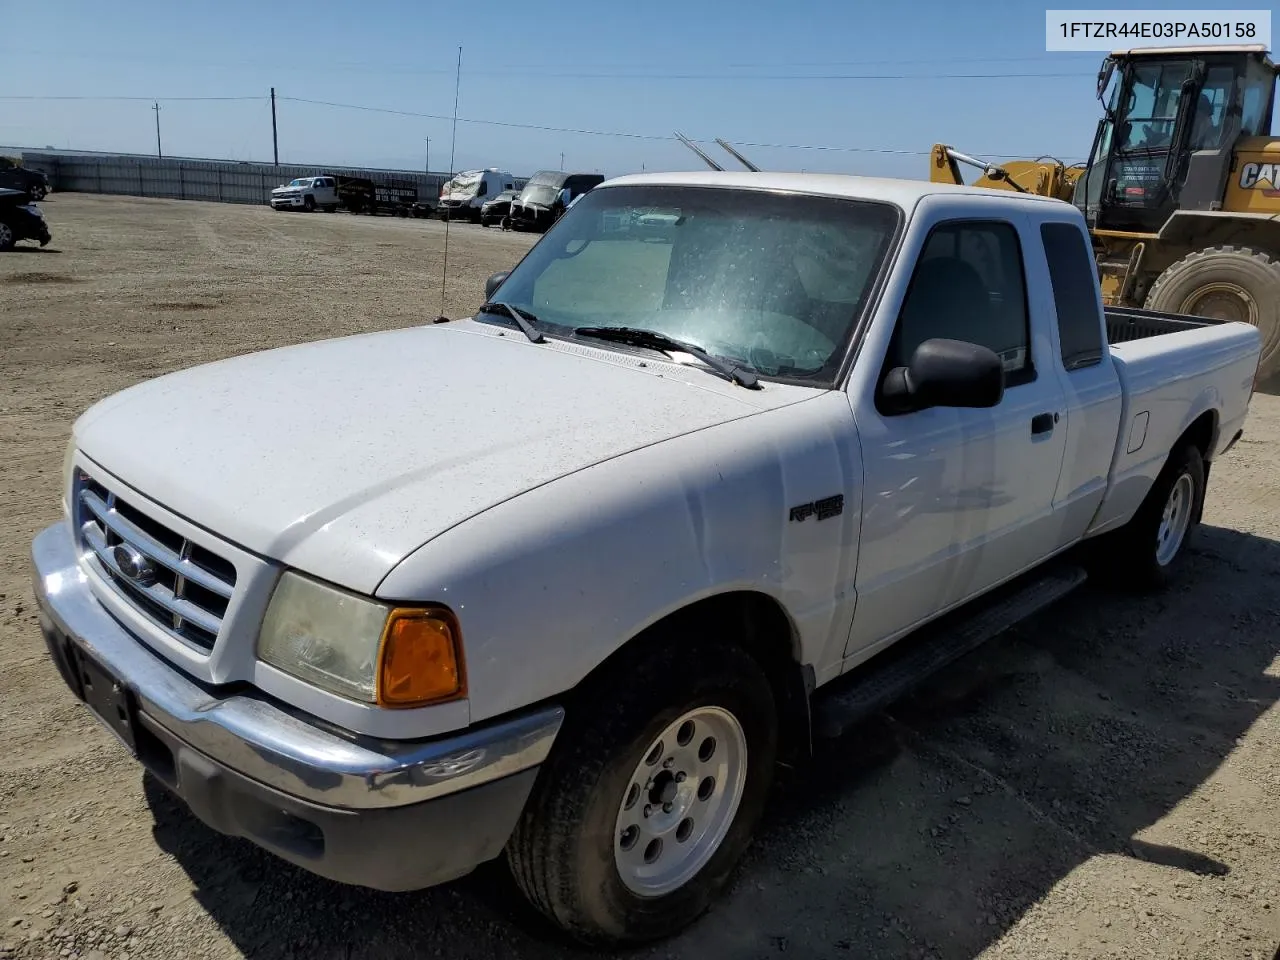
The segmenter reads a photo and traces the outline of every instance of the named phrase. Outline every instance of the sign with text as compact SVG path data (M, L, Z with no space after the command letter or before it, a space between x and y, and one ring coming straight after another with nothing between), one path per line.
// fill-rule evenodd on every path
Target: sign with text
M1124 49L1159 47L1199 47L1261 45L1269 50L1271 45L1271 10L1046 10L1046 51L1053 52L1110 51Z

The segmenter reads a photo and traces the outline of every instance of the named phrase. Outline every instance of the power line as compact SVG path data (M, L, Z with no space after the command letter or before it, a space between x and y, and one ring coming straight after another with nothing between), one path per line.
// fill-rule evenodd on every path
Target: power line
M512 129L657 142L676 142L677 138L673 136L516 122L457 116L455 122ZM177 97L152 97L93 95L69 96L37 95L0 95L0 100L45 101L109 101L161 103L173 102L248 101L266 102L271 98L266 96ZM929 156L931 151L881 147L852 147L831 145L776 143L733 139L741 146L765 149L817 151L839 153L914 156ZM386 115L453 122L452 116L366 105L287 96L276 94L275 100ZM1020 154L997 151L977 151L981 155L996 159L1016 159ZM712 138L701 138L699 142L710 142Z
M661 135L579 128L574 128L463 117L459 116L456 122L539 131L662 142L677 142L677 138L671 135ZM917 156L929 156L932 151L889 148L857 147L845 147L826 145L784 144L738 140L732 142L745 146L769 149L808 150L854 153L866 153ZM447 116L364 105L282 96L277 97L281 100L344 109L418 118L451 121L453 117ZM978 151L992 157L1009 158L1018 155L993 151ZM700 138L707 142L713 138Z
M222 68L237 67L259 67L290 70L322 68L326 71L369 68L385 72L419 75L447 75L453 72L443 68L424 68L419 65L361 60L330 60L306 62L275 59L230 58L204 59L182 56L144 55L128 57L128 63L149 63L216 66ZM796 68L964 64L1025 63L1047 63L1051 60L1059 64L1071 56L1097 58L1092 50L1031 56L999 57L954 57L789 61L731 62L716 66L727 70L748 69L792 69ZM489 75L512 76L542 76L544 71L562 66L561 62L508 64L508 70L488 71ZM111 62L118 58L104 57L101 53L58 50L29 50L25 53L52 59L70 59ZM579 62L581 70L612 69L653 69L652 61L629 63L610 62L606 63ZM708 66L701 61L697 66Z
M186 102L219 101L264 101L270 98L263 96L226 96L204 97L171 97L93 95L67 96L45 95L0 95L0 100L13 101L115 101L138 102Z

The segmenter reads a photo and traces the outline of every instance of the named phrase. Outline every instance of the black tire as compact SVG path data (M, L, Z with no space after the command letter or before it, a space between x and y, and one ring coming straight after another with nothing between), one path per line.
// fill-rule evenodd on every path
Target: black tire
M16 233L10 225L2 220L0 220L0 252L6 252L13 249L16 242Z
M47 190L45 186L40 184L36 184L32 186L28 192L33 201L37 202L43 200L47 194Z
M1206 470L1202 452L1193 444L1184 444L1172 453L1140 507L1127 525L1098 544L1097 565L1109 584L1140 592L1160 590L1170 586L1180 575L1202 513L1206 487ZM1189 515L1186 529L1172 556L1161 557L1161 533L1165 509L1175 488L1184 476L1190 483Z
M490 226L491 222L490 218L482 215L479 222L482 227L486 228Z
M316 203L313 196L308 195L304 199L303 207L305 211L309 213L314 211L316 208Z
M1193 252L1166 268L1151 286L1143 304L1148 309L1249 322L1258 327L1263 338L1257 379L1260 383L1280 371L1280 262L1267 253L1249 248L1223 245Z
M763 810L771 784L778 747L777 712L769 681L755 660L735 645L683 637L680 643L665 643L627 651L589 682L570 705L566 723L536 783L506 850L515 881L533 905L572 937L589 944L637 943L669 936L696 920L711 904L746 849ZM746 773L737 809L717 849L685 884L659 896L640 896L625 885L615 861L616 824L622 802L631 785L631 777L655 739L686 712L707 705L727 710L740 723L746 745Z

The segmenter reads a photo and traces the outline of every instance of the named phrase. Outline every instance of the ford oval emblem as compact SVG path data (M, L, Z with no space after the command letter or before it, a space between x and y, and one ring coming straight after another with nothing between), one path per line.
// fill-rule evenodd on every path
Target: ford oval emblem
M127 543L121 543L114 548L112 556L121 573L130 580L142 586L147 586L153 584L157 578L154 564L152 560Z

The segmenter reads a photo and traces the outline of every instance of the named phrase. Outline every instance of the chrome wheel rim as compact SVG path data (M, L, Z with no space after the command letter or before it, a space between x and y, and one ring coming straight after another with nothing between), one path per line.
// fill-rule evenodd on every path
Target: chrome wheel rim
M639 896L658 897L682 887L700 871L719 849L737 813L745 785L748 754L746 738L740 723L731 713L719 707L707 706L688 711L670 724L649 744L627 783L618 809L613 843L616 868L625 887Z
M1157 534L1156 561L1162 566L1167 566L1179 552L1189 527L1193 504L1194 485L1190 476L1183 472L1174 484L1166 501Z

